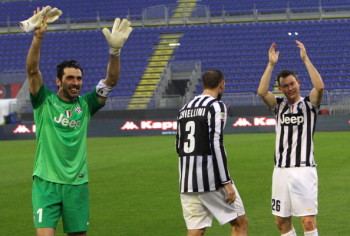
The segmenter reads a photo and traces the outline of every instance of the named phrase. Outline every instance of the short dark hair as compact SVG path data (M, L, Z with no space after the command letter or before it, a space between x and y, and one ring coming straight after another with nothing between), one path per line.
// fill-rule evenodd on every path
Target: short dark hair
M56 68L57 72L57 79L58 77L61 81L64 73L64 69L67 68L75 68L80 70L83 75L83 70L79 63L77 61L73 60L68 60L70 61L64 61L59 64Z
M298 79L297 73L294 72L289 70L284 70L279 73L278 74L276 80L279 86L281 85L280 82L280 78L285 78L289 76L289 75L293 75L296 79L297 81Z
M221 71L214 69L213 70L209 70L204 73L202 77L202 81L203 87L204 89L208 88L209 89L213 89L215 88L225 79L223 74Z

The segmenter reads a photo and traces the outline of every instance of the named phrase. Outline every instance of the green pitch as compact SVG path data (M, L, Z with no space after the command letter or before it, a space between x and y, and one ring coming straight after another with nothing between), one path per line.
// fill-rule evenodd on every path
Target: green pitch
M187 235L179 201L178 186L178 174L177 157L174 146L175 141L173 136L141 137L93 138L88 139L88 153L90 176L90 189L91 207L89 236L120 235L178 236ZM248 134L226 135L225 140L231 174L239 190L244 202L249 220L249 235L258 236L279 235L274 223L270 208L271 178L273 167L274 134L262 134ZM319 213L318 218L319 234L327 236L349 235L350 229L349 219L350 213L350 151L349 146L350 132L316 132L315 136L316 160L318 164L319 184ZM31 198L31 176L35 146L35 140L24 141L0 141L0 148L0 235L28 236L35 235L32 221ZM228 225L220 226L214 221L213 227L207 230L207 235L230 235ZM303 235L299 218L293 218L298 235ZM62 235L62 224L58 223L57 235Z

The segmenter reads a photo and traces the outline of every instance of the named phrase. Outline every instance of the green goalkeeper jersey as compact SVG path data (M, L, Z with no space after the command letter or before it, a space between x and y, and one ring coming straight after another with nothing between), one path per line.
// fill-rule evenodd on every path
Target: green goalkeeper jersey
M93 114L104 106L99 104L95 90L83 96L78 97L74 102L66 102L62 100L53 92L43 85L35 96L31 95L31 101L34 111L34 118L36 126L36 134L37 144L33 176L37 176L47 181L56 183L78 185L88 182L88 172L86 152L86 145L87 127Z

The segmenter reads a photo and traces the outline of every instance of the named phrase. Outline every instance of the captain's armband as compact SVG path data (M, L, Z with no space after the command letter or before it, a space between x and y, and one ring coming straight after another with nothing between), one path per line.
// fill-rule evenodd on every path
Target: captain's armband
M107 98L113 89L114 88L107 87L107 85L102 81L104 80L100 80L96 87L96 92L99 96Z

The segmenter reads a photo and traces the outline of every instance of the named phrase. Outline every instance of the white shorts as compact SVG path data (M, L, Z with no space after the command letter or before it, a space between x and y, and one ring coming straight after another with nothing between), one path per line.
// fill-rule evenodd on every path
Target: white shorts
M281 217L298 216L317 215L318 211L318 179L316 167L305 167L283 168L279 168L275 167L273 172L272 187L272 214Z
M199 193L184 193L180 194L183 212L183 216L186 223L187 229L200 229L212 226L212 221L213 215L221 225L231 221L237 218L237 217L245 214L244 206L236 187L232 184L236 194L236 199L232 204L228 204L225 202L226 196L226 191L223 187L216 191Z

